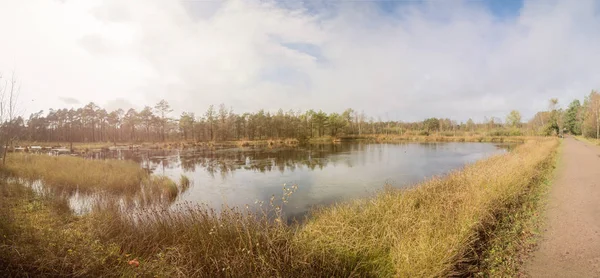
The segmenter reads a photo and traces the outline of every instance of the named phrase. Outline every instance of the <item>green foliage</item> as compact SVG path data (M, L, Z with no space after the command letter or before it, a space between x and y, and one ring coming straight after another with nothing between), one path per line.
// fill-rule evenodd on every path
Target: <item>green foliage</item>
M469 131L473 131L475 127L475 125L474 121L470 118L469 118L466 123L466 129Z
M188 137L194 138L195 137L194 130L195 121L195 117L194 113L191 113L183 112L180 117L179 122L179 128L182 134L183 134L184 140L188 140Z
M581 125L583 135L590 138L600 138L600 95L597 91L593 90L589 95L585 97L581 115L583 124Z
M427 132L432 132L439 131L440 126L440 122L439 119L435 118L429 118L425 120L424 120L423 124L424 128Z
M295 138L303 142L320 137L359 136L377 134L405 134L409 132L454 136L467 132L481 134L503 127L496 117L487 118L483 123L477 123L471 119L460 124L448 118L429 118L423 121L407 122L386 119L369 117L363 112L347 109L342 113L327 113L321 110L295 111L290 110L286 112L281 109L274 113L262 109L252 113L237 114L223 104L216 109L214 105L210 105L205 113L199 115L189 112L183 112L178 119L168 118L172 110L167 102L163 100L153 107L145 106L140 112L130 108L125 114L121 109L109 112L91 103L80 109L66 109L52 110L45 116L40 112L32 114L27 122L22 118L13 123L11 128L19 140L33 141L32 145L38 145L42 142L58 142L57 145L63 145L63 142L76 142L90 144L101 142L134 142L138 143L163 141L167 140L193 142L252 141ZM524 128L520 123L520 116L517 111L513 111L504 128L521 128L521 134L533 135L532 129L540 134L545 133L538 122L534 121L535 127ZM542 119L541 126L545 126L546 119Z
M506 123L509 127L513 128L517 128L520 127L521 123L521 116L520 112L516 110L512 110L509 114L506 119Z
M576 135L581 135L582 133L581 126L581 122L580 117L581 119L582 108L579 100L577 99L571 102L568 107L564 116L565 127L571 134Z

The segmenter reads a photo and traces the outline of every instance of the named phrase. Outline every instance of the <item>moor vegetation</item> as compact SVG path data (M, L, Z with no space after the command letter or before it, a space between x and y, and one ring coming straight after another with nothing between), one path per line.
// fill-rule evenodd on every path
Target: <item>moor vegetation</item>
M0 273L10 276L37 276L250 277L358 277L517 276L520 265L518 258L536 232L535 215L540 207L540 196L552 171L558 139L529 136L570 134L600 137L600 95L593 91L583 104L575 101L564 111L553 98L547 111L538 112L529 122L522 122L519 111L510 112L505 121L492 117L479 124L470 119L461 123L445 118L431 118L412 123L375 119L349 109L340 114L319 111L271 113L267 111L237 114L221 105L217 112L212 105L202 116L183 112L178 119L171 118L172 110L166 100L140 111L107 111L92 103L77 109L63 109L34 113L26 119L17 115L15 96L19 87L14 79L0 87L0 140L3 147L3 162L0 168ZM407 140L466 141L513 141L525 142L510 152L477 162L449 174L403 190L387 189L373 196L316 209L301 223L287 223L281 211L294 188L283 188L283 197L257 209L224 207L217 209L201 205L171 203L191 185L185 176L176 182L166 177L152 175L132 162L20 153L6 155L8 147L22 142L75 143L175 141L209 142L234 140L242 146L256 140L269 140L302 142L327 136L339 138L368 137L381 141ZM95 200L87 213L75 212L69 202L79 194L93 196Z
M523 123L519 111L511 111L504 122L496 117L485 118L484 122L477 123L471 119L461 122L447 118L430 118L417 122L407 122L376 119L349 108L341 113L326 113L322 111L309 110L305 112L291 110L286 112L281 109L274 113L263 110L253 113L237 114L222 104L216 110L212 104L204 114L200 115L185 111L177 118L172 118L170 105L164 99L153 107L147 106L139 112L134 109L107 111L92 103L76 109L50 109L48 113L41 111L32 114L27 118L17 117L6 124L19 141L36 142L84 142L88 143L101 142L137 142L188 141L195 142L281 139L290 138L301 141L318 138L331 137L382 135L403 137L428 136L449 137L464 136L532 136L558 134L563 126L562 112L557 105L551 106L549 110L538 113L531 121Z
M313 211L303 224L287 224L279 211L295 188L283 188L284 194L280 203L273 200L266 210L255 212L238 208L224 208L219 213L205 206L184 204L171 209L159 206L133 209L109 203L84 215L73 215L62 194L37 194L20 179L3 177L0 187L0 272L28 276L128 276L273 277L411 277L460 275L513 276L518 266L510 261L526 242L522 235L532 234L531 228L513 215L525 215L536 208L536 204L531 197L543 187L552 169L558 140L550 138L528 141L510 152L471 164L442 178L436 178L405 190L387 189L372 197L338 204ZM81 167L60 178L51 178L50 173L16 169L25 166L24 161L51 168L42 155L9 156L4 175L29 177L48 180L50 184L86 184L74 171L87 171ZM124 171L141 176L127 163L93 166L106 171ZM83 158L68 158L83 163L105 163L97 161L84 162ZM106 175L111 179L121 177Z
M177 197L179 193L186 190L189 186L190 181L186 177L182 177L178 184L165 176L152 175L133 161L115 160L91 160L68 156L29 155L24 154L12 154L7 157L7 162L0 170L4 178L12 178L29 185L41 182L45 194L57 195L64 198L77 194L95 195L96 199L122 197L122 201L132 201L139 204L147 204L173 200Z

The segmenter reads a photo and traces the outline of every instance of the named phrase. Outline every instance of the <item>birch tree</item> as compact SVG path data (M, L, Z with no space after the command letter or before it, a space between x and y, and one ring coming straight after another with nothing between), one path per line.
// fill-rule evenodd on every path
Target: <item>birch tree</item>
M10 144L16 139L16 135L13 129L13 122L17 117L17 103L20 90L20 84L17 79L14 72L13 72L10 79L5 79L0 72L0 139L3 145L2 162L5 165L7 151Z

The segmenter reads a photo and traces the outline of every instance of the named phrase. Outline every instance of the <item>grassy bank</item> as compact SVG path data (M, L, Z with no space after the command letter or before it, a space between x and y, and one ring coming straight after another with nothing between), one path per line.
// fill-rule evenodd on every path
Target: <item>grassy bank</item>
M481 142L504 143L522 143L531 140L539 140L544 137L518 136L483 136L479 135L469 136L453 136L431 135L427 136L411 135L406 136L392 135L380 135L376 136L373 136L373 140L380 142Z
M589 138L582 136L575 136L576 139L580 141L586 142L593 145L600 145L600 139L593 138Z
M342 141L363 140L367 140L379 142L515 142L520 143L530 140L536 140L541 137L517 136L491 136L475 134L466 134L454 136L441 134L433 134L428 136L412 134L407 135L374 135L352 136L344 136L338 137L328 136L308 138L302 141L295 138L291 138L255 140L219 141L200 142L184 141L152 142L120 142L116 143L108 142L100 142L88 143L76 142L72 144L74 153L84 153L98 151L116 147L120 148L159 149L188 149L192 148L207 149L258 147L268 148L273 147L295 147L302 143L317 144L329 143ZM47 148L60 146L70 148L70 143L66 142L28 142L24 141L19 143L19 145L26 146L41 146Z
M482 248L481 256L478 262L477 269L473 272L479 276L492 277L496 276L509 277L514 277L523 276L521 270L522 263L527 260L531 252L535 249L537 242L540 238L544 224L543 213L548 200L548 196L554 176L554 172L547 170L543 176L541 182L530 187L528 192L519 197L519 201L509 208L510 212L498 218L497 223L492 227L491 232L492 237L487 240ZM553 168L560 167L560 160L559 155L555 153L554 164Z
M0 263L11 273L26 271L30 274L104 276L134 275L230 277L251 276L257 277L338 276L414 277L480 274L484 275L509 273L518 266L499 267L514 250L505 246L521 240L517 235L521 228L515 228L514 216L529 209L552 168L558 140L529 141L509 153L475 163L442 178L435 178L407 190L388 189L371 198L339 204L318 210L302 225L286 225L280 218L233 209L225 209L221 215L203 206L182 206L175 210L150 209L123 214L113 207L82 216L72 216L60 199L40 197L21 185L2 182L0 199ZM279 212L275 203L271 208L274 216ZM530 214L515 218L530 219Z
M241 147L272 147L295 146L301 143L298 139L292 138L283 138L281 139L249 140L223 141L211 141L205 142L183 141L149 142L119 142L115 143L111 142L76 142L72 143L72 147L74 153L84 153L105 150L112 148L133 149L147 149L151 150L162 149L188 149L192 148L209 149L234 148ZM51 148L61 146L69 149L71 146L70 142L32 142L24 141L17 144L23 146L40 146L46 148ZM321 142L324 140L331 142L331 137L324 137L322 138L314 138L314 142Z
M359 264L362 272L378 276L424 277L469 273L473 270L463 265L476 265L480 246L492 236L495 227L503 217L513 213L513 208L519 205L523 196L543 181L548 170L552 168L553 153L558 143L555 139L541 142L530 142L517 148L512 152L475 163L442 179L433 179L409 190L384 192L372 199L365 199L338 205L317 212L298 235L314 250L330 250L333 256L342 258L353 257Z

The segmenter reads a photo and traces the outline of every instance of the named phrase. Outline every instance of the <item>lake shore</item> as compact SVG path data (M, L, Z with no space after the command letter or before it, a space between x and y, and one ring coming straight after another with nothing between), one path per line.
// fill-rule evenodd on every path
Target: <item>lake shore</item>
M262 148L287 147L296 147L302 144L328 144L352 141L363 141L384 143L399 142L480 142L503 143L521 143L531 140L537 140L545 137L529 136L486 136L482 135L456 136L445 136L433 134L428 136L412 135L375 135L353 136L341 136L335 137L329 136L310 138L303 140L299 140L294 138L276 139L254 140L218 141L199 142L185 141L145 142L72 142L72 148L74 153L78 153L95 152L118 149L136 149L159 150L182 149L215 149L238 148ZM67 142L32 142L24 141L16 145L21 146L39 146L45 149L58 148L62 148L71 149L71 143Z
M53 195L40 196L14 179L3 179L0 193L0 252L0 263L9 271L24 271L32 275L106 275L263 276L440 276L484 273L501 275L513 273L519 264L509 259L521 249L522 234L529 234L535 225L520 225L530 222L535 214L538 198L554 166L554 157L558 144L556 139L529 140L511 152L482 160L442 178L434 178L407 190L388 189L371 198L360 199L318 209L302 226L282 224L277 203L265 204L267 213L256 214L240 209L226 209L220 214L204 206L183 206L175 210L152 209L127 213L110 206L83 216L74 216L65 205L65 200ZM293 188L284 188L285 192L293 192ZM72 175L60 175L67 180Z

